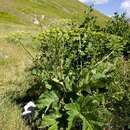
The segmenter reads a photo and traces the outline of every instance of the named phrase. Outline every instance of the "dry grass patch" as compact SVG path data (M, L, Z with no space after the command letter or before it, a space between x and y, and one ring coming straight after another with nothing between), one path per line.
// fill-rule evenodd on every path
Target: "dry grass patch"
M19 93L23 93L24 90L25 92L27 88L26 87L24 84L25 84L26 75L25 71L26 67L30 66L32 62L31 61L31 60L26 53L21 47L14 44L9 44L2 40L0 43L0 130L28 130L30 129L26 127L21 118L21 112L19 107L11 101L10 96L14 93L18 94L19 96Z

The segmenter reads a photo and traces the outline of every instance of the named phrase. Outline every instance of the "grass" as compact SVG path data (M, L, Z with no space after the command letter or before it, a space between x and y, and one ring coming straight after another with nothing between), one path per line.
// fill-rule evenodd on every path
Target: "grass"
M21 118L21 111L19 107L12 101L12 97L10 96L17 96L24 93L27 89L26 78L27 74L24 70L32 64L30 57L28 57L27 53L19 46L14 44L8 43L6 43L6 41L1 39L0 42L0 102L0 130L28 130L30 129L26 127Z
M4 100L4 102L5 103L1 102L0 107L0 116L1 114L0 119L0 129L3 130L29 130L29 128L25 126L21 118L20 111L21 110L17 107L19 106L17 106L11 102L9 102L11 101L7 98L3 99L2 98L2 102Z
M77 0L68 0L70 1L62 0L50 0L52 1L44 0L22 0L22 3L21 0L12 0L4 1L6 0L1 0L0 5L0 23L3 22L8 23L6 22L18 24L29 25L33 26L33 24L32 22L34 17L37 15L39 16L44 15L46 16L46 20L45 21L49 24L51 18L51 21L55 19L68 18L70 18L78 20L82 20L84 16L83 12L88 9L88 6L85 5L81 3ZM99 17L99 20L102 24L107 18L107 17L99 12L98 11L94 11L94 15Z
M3 22L8 22L6 23L10 22L15 23L19 23L20 24L21 23L17 18L15 15L11 14L8 12L0 12L0 21Z

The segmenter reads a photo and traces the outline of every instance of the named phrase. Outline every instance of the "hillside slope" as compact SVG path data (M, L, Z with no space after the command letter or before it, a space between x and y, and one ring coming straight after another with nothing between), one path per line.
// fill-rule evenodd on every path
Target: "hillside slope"
M46 23L50 22L56 19L67 18L69 19L72 18L80 20L83 18L83 12L88 9L88 7L77 0L0 0L0 23L9 23L27 25L33 25L33 20L37 15L40 16L45 16L45 19L44 19ZM107 17L97 11L94 11L94 15L99 17L100 22L104 22L106 18Z

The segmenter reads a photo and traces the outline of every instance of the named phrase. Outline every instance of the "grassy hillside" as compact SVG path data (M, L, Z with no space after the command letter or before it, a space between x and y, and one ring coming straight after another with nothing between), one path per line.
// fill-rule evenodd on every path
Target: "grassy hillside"
M17 92L18 94L21 93L25 86L23 83L24 79L25 79L25 75L24 71L28 63L28 65L29 65L31 61L30 60L23 49L19 46L17 46L14 44L10 44L8 43L4 40L0 39L0 129L3 130L30 130L26 128L21 118L21 111L18 106L14 103L13 103L11 99L11 95L13 95Z
M36 16L37 15L41 16L44 15L45 17L45 22L49 22L53 20L64 18L73 18L79 20L81 20L83 17L83 12L88 9L88 7L77 0L21 0L0 0L0 23L12 23L14 24L33 25L33 20ZM99 17L100 21L100 22L104 22L106 18L104 15L96 11L94 11L94 15Z

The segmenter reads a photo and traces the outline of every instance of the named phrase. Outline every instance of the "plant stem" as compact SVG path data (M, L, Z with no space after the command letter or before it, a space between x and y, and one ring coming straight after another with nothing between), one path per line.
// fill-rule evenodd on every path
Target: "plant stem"
M29 55L34 61L34 57L33 56L26 48L22 43L20 40L19 43L22 47Z
M111 56L114 51L113 51L105 57L95 65L95 67L103 62Z

